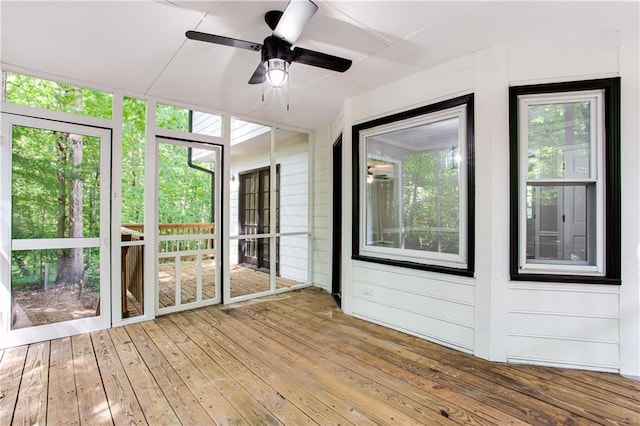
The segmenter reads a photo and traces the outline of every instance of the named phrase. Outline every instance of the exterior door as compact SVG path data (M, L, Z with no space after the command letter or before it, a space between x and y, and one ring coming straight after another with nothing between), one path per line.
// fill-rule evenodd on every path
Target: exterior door
M2 234L0 251L9 255L0 257L2 291L9 296L3 309L6 338L1 346L21 344L105 328L111 325L109 259L110 237L110 130L3 113L3 136L8 143L1 147L0 182L3 229L10 230L8 235Z
M180 140L158 138L158 197L156 203L158 215L157 240L157 313L162 314L219 303L221 299L221 263L219 254L220 240L216 219L221 217L220 205L221 193L221 146Z
M333 199L333 206L332 217L333 221L332 232L332 295L340 308L341 306L341 287L342 237L342 135L333 146L333 181L332 185Z
M239 213L239 223L240 233L246 235L255 235L266 234L270 232L270 204L269 200L270 188L270 167L260 169L240 174ZM269 239L256 237L239 240L239 263L253 266L259 269L270 270ZM278 186L276 181L276 209L279 205ZM279 167L276 171L277 179L279 179Z

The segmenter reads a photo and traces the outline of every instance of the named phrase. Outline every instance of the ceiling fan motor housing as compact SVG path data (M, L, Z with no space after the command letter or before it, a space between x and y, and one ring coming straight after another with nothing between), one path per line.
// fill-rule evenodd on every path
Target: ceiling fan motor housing
M262 61L263 63L270 59L281 59L285 61L290 64L292 60L292 55L291 44L284 40L278 38L274 36L270 36L264 39L262 51Z

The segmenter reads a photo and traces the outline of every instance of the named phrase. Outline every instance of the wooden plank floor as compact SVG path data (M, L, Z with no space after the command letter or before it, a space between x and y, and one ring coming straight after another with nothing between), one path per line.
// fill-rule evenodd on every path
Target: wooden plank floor
M411 425L466 424L640 425L640 383L612 374L492 363L344 315L335 308L330 295L320 290L312 288L227 307L215 306L168 315L152 321L0 351L0 424L172 424L196 425L219 424L275 425L330 424L407 424Z

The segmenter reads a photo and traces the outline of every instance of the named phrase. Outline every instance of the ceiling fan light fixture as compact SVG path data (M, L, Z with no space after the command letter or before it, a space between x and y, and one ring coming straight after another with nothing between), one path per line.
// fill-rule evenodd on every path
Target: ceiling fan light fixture
M264 64L266 71L266 78L270 85L274 88L278 88L283 87L286 83L288 79L289 69L289 64L286 60L278 58L267 59Z

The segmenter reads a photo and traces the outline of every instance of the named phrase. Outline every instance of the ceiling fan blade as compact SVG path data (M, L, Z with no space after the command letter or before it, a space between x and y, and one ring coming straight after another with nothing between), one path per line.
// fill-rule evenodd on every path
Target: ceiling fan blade
M264 63L260 62L257 67L250 79L248 83L251 84L260 84L264 82L266 78L266 69L264 65Z
M323 53L297 47L292 50L292 62L295 62L322 68L339 72L345 72L353 65L351 60Z
M309 0L291 0L284 11L273 33L273 35L293 45L318 9L318 6Z
M250 50L257 51L259 52L262 48L262 44L227 37L194 31L187 31L185 35L189 39L223 45Z

